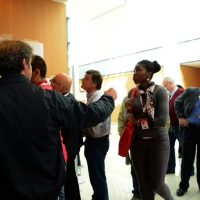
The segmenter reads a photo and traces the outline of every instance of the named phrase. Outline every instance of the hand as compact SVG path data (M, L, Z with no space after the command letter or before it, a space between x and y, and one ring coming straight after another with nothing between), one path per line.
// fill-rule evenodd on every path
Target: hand
M128 111L129 111L131 106L133 106L133 98L128 98L125 102L125 106Z
M130 122L130 123L134 125L138 125L138 119L137 121L132 113L127 113L126 118L126 120Z
M117 98L117 94L115 90L116 89L110 88L108 90L104 91L104 94L108 94L112 96L115 101Z
M187 127L189 123L185 118L179 118L179 122L183 128L184 127L186 126Z

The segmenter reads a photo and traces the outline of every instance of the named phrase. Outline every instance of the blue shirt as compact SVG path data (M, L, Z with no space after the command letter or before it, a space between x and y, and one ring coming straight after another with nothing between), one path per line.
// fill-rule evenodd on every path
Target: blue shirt
M200 125L200 97L199 97L196 102L194 106L194 108L189 116L189 117L186 118L187 121L193 124Z

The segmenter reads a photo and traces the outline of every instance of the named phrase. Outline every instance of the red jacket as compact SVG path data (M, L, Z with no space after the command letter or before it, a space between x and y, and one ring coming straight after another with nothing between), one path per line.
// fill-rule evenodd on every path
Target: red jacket
M40 81L35 85L37 85L43 89L47 89L52 90L52 88L48 83L46 79L44 79Z

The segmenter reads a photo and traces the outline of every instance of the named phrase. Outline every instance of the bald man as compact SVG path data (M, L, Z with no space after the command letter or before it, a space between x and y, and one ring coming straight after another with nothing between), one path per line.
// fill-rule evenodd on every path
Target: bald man
M69 94L73 96L74 95L70 94L71 84L72 86L72 80L70 76L64 73L60 73L58 74L53 78L50 80L52 89L57 91L66 96L69 95Z
M64 184L65 198L68 200L81 200L78 181L77 178L75 168L75 158L77 154L78 154L83 143L83 139L81 131L65 128L61 128L63 139L65 141L63 141L66 146L68 156L67 163L67 169L65 185ZM50 80L52 89L57 91L59 92L68 98L71 98L75 100L75 98L70 92L71 87L72 83L72 80L70 76L64 73L60 73Z

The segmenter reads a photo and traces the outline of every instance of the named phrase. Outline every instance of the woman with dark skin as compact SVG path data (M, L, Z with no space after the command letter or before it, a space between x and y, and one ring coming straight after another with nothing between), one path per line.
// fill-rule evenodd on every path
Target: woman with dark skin
M131 104L133 107L132 113L128 112L127 116L127 120L131 122L135 127L134 134L132 142L131 150L131 154L134 165L138 179L140 187L141 194L143 200L154 200L154 192L161 196L164 200L171 200L175 199L172 196L168 186L164 183L169 156L169 138L167 132L166 125L168 114L168 95L166 90L163 86L157 85L151 81L153 74L159 71L161 67L156 61L152 62L147 60L143 60L138 63L135 67L133 77L134 84L138 84L136 93L134 98L130 98L125 102L127 110L129 110Z

